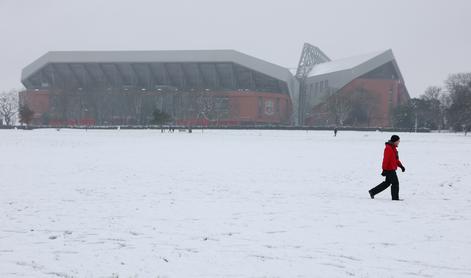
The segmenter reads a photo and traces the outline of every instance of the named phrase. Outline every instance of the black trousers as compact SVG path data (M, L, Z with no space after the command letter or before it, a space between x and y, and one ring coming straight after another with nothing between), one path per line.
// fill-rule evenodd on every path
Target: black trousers
M395 200L399 199L399 181L397 176L396 171L384 171L386 176L384 177L386 177L385 181L370 190L371 195L375 195L381 192L386 189L391 185L391 195L393 200Z

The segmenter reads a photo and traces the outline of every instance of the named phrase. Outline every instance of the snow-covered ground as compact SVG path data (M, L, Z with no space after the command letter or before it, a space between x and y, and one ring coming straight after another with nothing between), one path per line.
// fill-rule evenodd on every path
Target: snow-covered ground
M406 168L406 173L399 173L401 202L391 202L389 189L371 200L366 191L382 181L380 170L384 143L392 133L340 131L337 137L326 131L205 131L162 133L158 130L107 130L49 130L0 130L0 277L349 277L471 277L471 136L465 137L461 134L421 134L401 133L400 157Z

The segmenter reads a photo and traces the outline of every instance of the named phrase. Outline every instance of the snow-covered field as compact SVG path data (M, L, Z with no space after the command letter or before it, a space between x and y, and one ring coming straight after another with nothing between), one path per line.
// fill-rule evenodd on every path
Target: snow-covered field
M382 181L380 168L384 143L392 133L340 131L337 137L326 131L205 131L162 133L158 130L125 131L49 130L0 130L0 277L361 277L471 277L471 136L465 137L461 134L421 134L401 133L400 157L406 168L406 173L399 173L401 202L391 202L389 189L371 200L366 191Z

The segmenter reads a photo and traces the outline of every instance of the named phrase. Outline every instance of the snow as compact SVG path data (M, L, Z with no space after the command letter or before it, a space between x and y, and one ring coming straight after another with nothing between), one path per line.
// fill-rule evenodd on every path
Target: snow
M158 130L13 130L0 130L0 277L451 277L471 277L471 243L471 137L460 134L442 133L425 134L401 133L400 157L406 168L406 173L399 173L401 202L391 202L389 188L371 201L367 191L382 181L380 166L384 144L392 133L340 131L336 138L331 131L203 131L163 133Z

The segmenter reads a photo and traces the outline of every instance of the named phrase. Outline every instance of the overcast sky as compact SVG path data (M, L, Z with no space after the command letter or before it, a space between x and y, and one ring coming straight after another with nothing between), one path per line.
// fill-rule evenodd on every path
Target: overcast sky
M188 49L234 49L285 67L293 68L297 65L303 43L308 42L319 47L332 59L341 58L391 48L398 62L411 96L418 96L430 85L441 85L450 73L471 72L471 0L387 0L331 0L327 1L301 0L163 0L79 0L75 1L53 0L0 0L0 91L21 87L20 76L23 68L48 51L59 50L165 50Z

